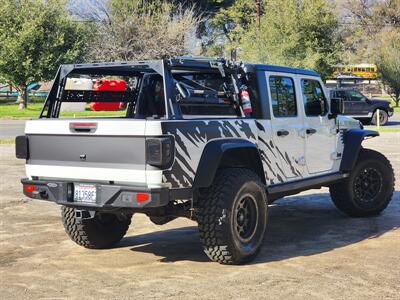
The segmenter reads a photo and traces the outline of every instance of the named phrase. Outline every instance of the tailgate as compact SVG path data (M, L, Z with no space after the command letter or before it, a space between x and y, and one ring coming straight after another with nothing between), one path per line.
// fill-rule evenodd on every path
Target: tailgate
M49 119L26 121L25 133L28 137L29 143L29 158L26 165L27 177L37 177L44 179L69 179L83 181L108 181L138 183L142 184L146 183L145 141L146 120L96 119Z

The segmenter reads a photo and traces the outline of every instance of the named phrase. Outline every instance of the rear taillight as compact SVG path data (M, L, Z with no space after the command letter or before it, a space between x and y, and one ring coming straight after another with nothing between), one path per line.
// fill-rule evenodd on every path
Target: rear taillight
M28 159L29 157L29 148L28 137L24 135L22 136L17 136L15 141L16 157L20 159Z
M36 186L34 185L24 185L23 188L26 193L32 193L36 190Z
M137 193L136 196L136 201L139 202L145 202L149 200L150 198L149 194L147 193Z
M146 138L146 160L147 164L158 167L163 168L168 168L172 163L174 155L174 140L170 135L165 137L158 137Z

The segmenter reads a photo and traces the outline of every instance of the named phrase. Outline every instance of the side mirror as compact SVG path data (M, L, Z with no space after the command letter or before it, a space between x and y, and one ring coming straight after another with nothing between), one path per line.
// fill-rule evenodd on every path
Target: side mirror
M320 99L312 101L306 103L305 108L307 116L308 115L316 116L324 114L325 110L325 102L322 100L318 100Z
M330 103L331 109L331 113L334 117L335 116L339 114L344 114L344 103L343 99L339 98L331 98Z

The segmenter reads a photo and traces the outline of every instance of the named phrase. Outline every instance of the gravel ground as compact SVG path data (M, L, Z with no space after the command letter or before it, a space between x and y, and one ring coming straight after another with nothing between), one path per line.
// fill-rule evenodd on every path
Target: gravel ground
M197 299L359 299L400 299L400 133L383 133L381 137L366 141L367 147L376 149L386 154L394 166L397 178L396 191L392 202L381 216L367 219L351 219L338 212L330 202L327 189L315 190L278 201L270 207L270 215L267 235L260 254L253 263L243 266L225 266L210 262L202 252L195 223L184 219L179 219L163 226L154 225L144 215L136 215L126 236L116 248L108 250L88 250L78 246L68 239L60 221L60 207L51 203L31 201L22 195L19 179L24 173L23 162L14 159L14 145L0 145L1 202L0 213L0 299L156 299L160 298Z

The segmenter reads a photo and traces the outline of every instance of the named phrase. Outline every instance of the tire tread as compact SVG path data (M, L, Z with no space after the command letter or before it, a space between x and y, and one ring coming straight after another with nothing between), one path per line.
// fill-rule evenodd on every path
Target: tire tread
M349 196L348 189L349 179L340 182L335 184L330 187L330 192L331 198L336 207L343 212L352 217L365 217L377 215L383 211L389 204L393 194L394 193L395 179L393 168L389 160L382 154L376 151L368 149L362 148L359 155L358 161L363 160L374 160L378 159L378 161L384 164L390 171L392 175L392 180L389 184L391 188L390 194L386 198L384 204L377 209L370 211L363 211L358 208L349 200Z
M258 176L248 169L236 168L232 168L230 169L224 169L219 171L212 185L208 190L205 196L201 200L201 205L198 216L198 222L200 237L204 250L204 251L211 260L223 264L239 264L252 259L257 253L246 259L241 259L235 256L234 251L225 238L221 226L217 226L221 216L220 212L224 210L223 200L224 196L230 194L233 188L245 181L254 181L263 186Z
M98 230L94 223L96 219L79 219L75 218L75 209L70 207L62 206L61 212L64 228L69 237L77 244L86 248L93 249L101 249L108 248L120 241L126 233L131 223L131 218L117 222L115 228L113 228L106 233Z

